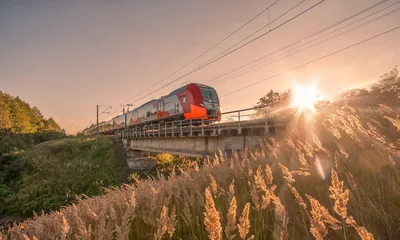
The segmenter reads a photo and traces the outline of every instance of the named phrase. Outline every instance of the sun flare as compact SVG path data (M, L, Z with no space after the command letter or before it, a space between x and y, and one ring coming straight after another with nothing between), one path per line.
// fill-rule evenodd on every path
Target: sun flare
M305 109L308 109L315 113L315 104L319 99L319 95L316 86L316 84L311 84L310 86L304 87L306 86L295 85L293 89L293 93L291 105L292 107L296 107L301 111Z

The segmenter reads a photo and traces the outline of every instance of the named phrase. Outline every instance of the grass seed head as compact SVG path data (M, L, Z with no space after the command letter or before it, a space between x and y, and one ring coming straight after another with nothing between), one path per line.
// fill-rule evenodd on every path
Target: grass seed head
M349 199L349 191L348 189L344 190L343 187L343 181L340 181L336 172L333 168L331 172L332 176L332 182L330 188L329 186L330 193L331 191L330 198L334 199L335 202L334 207L335 212L340 215L343 219L346 219L347 213L347 203Z
M250 207L250 203L247 203L245 206L241 216L239 220L238 229L241 239L246 240L246 236L248 235L250 227L249 214Z
M307 206L304 201L303 199L298 192L292 185L288 183L288 185L289 189L290 189L299 205L305 210L307 210Z
M161 212L159 217L157 220L157 229L155 235L155 239L160 240L158 239L162 239L168 229L168 208L164 205L161 210Z
M282 172L283 176L283 177L288 183L292 183L296 181L295 180L287 167L280 163L278 164Z
M235 238L236 234L235 235L236 225L236 215L237 207L236 198L237 197L233 196L228 210L227 217L227 224L225 228L225 235L228 240L231 240Z
M315 239L319 240L325 238L328 232L328 230L325 225L323 219L323 211L320 204L317 200L310 196L306 194L306 196L309 200L311 204L311 208L310 231L314 237Z
M372 234L365 229L365 228L358 225L352 216L350 216L346 219L346 223L352 225L354 227L361 238L363 240L374 240L374 238Z
M205 191L205 198L206 206L205 204L204 223L205 227L208 233L208 236L210 240L218 240L222 239L222 231L219 212L216 210L213 198L209 188L208 186Z

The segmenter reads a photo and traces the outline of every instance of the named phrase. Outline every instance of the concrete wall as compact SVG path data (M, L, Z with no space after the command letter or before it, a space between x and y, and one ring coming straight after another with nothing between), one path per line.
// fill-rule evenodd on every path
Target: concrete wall
M177 155L182 155L194 157L201 157L214 154L215 152L233 150L242 150L246 148L250 148L256 146L263 138L256 136L233 136L229 137L217 136L214 137L208 136L202 137L182 137L160 138L148 138L124 139L122 140L127 149L139 151L171 153Z

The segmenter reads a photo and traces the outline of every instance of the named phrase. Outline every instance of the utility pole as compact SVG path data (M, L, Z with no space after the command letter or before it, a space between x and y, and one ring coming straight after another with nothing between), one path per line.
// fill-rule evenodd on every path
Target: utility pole
M97 129L97 136L99 133L99 105L96 105L97 111L96 117L97 115L96 119L98 120L96 120L97 124L96 123Z
M99 116L103 114L104 113L110 114L109 112L105 112L110 108L111 110L112 108L111 106L107 107L104 111L99 114L99 107L102 105L96 105L96 121L97 135L99 135Z
M124 121L124 127L126 130L127 120L127 115L125 113L125 105L123 105L123 109Z

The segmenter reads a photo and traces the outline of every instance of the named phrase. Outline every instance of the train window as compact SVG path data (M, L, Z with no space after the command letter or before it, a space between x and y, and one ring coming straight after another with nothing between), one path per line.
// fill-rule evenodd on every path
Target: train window
M162 101L159 101L158 106L158 111L162 111Z
M184 96L182 100L183 103L186 103L186 96Z
M204 102L207 102L218 103L218 97L216 92L213 88L205 87L200 87L201 92L203 99Z

